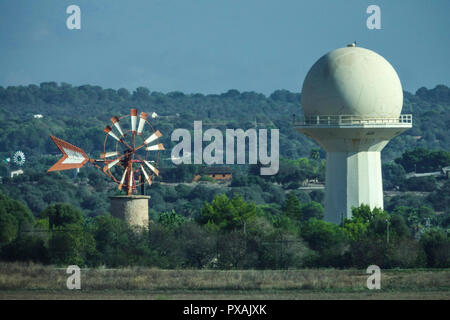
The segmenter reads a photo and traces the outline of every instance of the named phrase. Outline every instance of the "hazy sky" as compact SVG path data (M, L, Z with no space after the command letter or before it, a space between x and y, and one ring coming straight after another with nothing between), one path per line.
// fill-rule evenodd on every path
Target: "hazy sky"
M449 85L450 57L450 0L391 0L387 1L341 0L142 0L0 0L0 86L38 84L45 81L67 82L75 85L90 84L117 89L123 87L132 90L139 86L146 86L152 91L182 91L188 93L221 93L233 88L242 91L253 91L269 94L278 88L299 92L307 72L314 62L327 52L357 40L358 45L375 51L385 57L399 73L404 89L414 93L421 86L432 88L438 84ZM65 10L71 3L81 7L81 30L68 30L66 26L68 15ZM367 7L373 3L381 8L381 30L370 30L366 27Z

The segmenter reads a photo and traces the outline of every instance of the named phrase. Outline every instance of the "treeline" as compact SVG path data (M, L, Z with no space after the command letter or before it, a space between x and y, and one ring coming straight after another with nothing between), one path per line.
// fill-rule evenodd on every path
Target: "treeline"
M145 194L151 196L150 205L150 215L154 217L163 212L173 210L188 218L198 216L205 201L211 202L217 194L226 194L229 198L239 194L245 201L268 206L278 212L285 201L287 192L293 191L301 203L306 204L313 201L324 205L324 191L318 190L307 192L298 188L308 181L325 182L325 161L317 158L317 154L313 150L309 158L289 159L281 158L279 173L273 176L260 176L258 165L246 166L233 166L233 177L230 185L209 181L191 184L194 175L201 171L202 167L198 165L182 165L172 168L167 168L161 171L161 176L156 179L152 186L145 188ZM12 178L3 178L0 187L0 192L27 205L35 216L48 206L58 202L69 203L83 211L86 216L93 217L109 212L109 196L118 194L117 185L96 168L87 166L83 167L77 175L72 171L67 171L46 173L46 171L56 160L50 157L42 158L34 168L24 169L24 174ZM412 206L417 202L428 207L432 210L446 214L450 213L450 194L445 177L406 177L406 171L400 163L412 166L408 159L415 155L413 163L434 163L428 157L434 158L437 153L442 161L434 162L435 166L428 168L433 171L438 171L443 166L450 165L448 161L450 153L443 151L427 151L417 149L406 152L394 162L383 164L383 190L394 190L406 192L413 191L426 192L420 197L404 194L385 199L385 205L390 211L395 208L394 204Z
M213 127L223 130L227 128L280 128L280 152L283 157L293 159L308 156L313 148L319 148L312 140L294 130L292 124L292 114L301 115L300 94L278 89L269 96L252 92L241 92L233 90L220 94L185 94L180 92L160 93L141 87L131 92L126 89L104 89L98 86L86 85L75 87L67 83L45 82L38 85L0 87L0 155L3 159L12 155L17 150L24 151L29 161L47 154L59 154L49 136L55 135L80 147L93 156L97 156L102 151L104 138L103 129L113 115L124 115L129 113L130 108L136 108L150 113L155 111L160 117L151 120L152 124L163 133L162 141L169 151L174 144L170 139L170 134L176 128L192 129L194 120L202 120L205 128ZM450 137L447 129L450 125L449 87L441 85L433 89L420 88L415 95L405 92L404 99L403 113L412 113L414 118L413 128L393 139L384 150L382 154L384 160L392 160L400 155L403 151L417 147L436 150L450 150ZM42 114L43 118L33 118L34 114Z
M225 195L218 195L210 202L204 204L199 216L187 219L174 211L164 212L150 221L148 230L134 230L124 222L107 214L91 218L85 217L81 211L68 204L54 204L46 208L35 218L25 206L0 194L0 258L4 261L28 261L65 266L74 264L93 267L149 266L163 268L276 269L312 267L364 268L373 263L383 268L404 268L421 267L446 268L450 266L450 238L445 229L449 227L449 221L440 221L439 225L431 226L426 222L436 217L432 211L421 208L398 208L391 213L377 209L371 210L363 205L353 210L353 218L346 220L340 226L322 221L323 209L318 203L301 204L292 191L282 206L281 212L277 213L264 206L245 201L239 196L229 198Z
M229 186L211 181L206 184L190 184L195 174L201 170L201 166L191 165L183 165L162 170L161 174L151 187L146 187L145 194L151 196L150 208L150 214L155 215L165 211L175 210L186 217L198 215L205 201L210 201L218 194L226 194L231 197L236 194L240 194L246 201L250 201L260 204L268 204L278 207L285 201L285 191L298 188L303 180L316 178L323 181L324 177L324 162L315 159L301 158L296 160L281 159L279 174L269 178L264 178L259 175L259 166L245 167L233 166L233 179ZM3 178L0 187L0 191L12 198L24 202L36 216L49 205L58 202L69 203L82 210L88 216L93 217L108 212L109 208L108 196L118 194L117 185L96 168L87 166L81 169L76 176L75 171L45 172L56 159L45 158L32 169L24 169L24 174L11 178ZM305 203L314 200L319 202L323 201L323 191L310 194L296 189L297 196ZM159 183L161 180L180 184L176 185Z

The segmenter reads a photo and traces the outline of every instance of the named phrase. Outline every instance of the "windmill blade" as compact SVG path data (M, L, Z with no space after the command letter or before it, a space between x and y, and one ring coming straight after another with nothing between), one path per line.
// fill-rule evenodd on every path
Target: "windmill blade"
M145 178L149 184L152 184L152 182L148 174L142 165L142 163L140 166L141 170L143 173L145 177Z
M164 144L156 144L158 145L154 145L147 147L146 146L146 150L150 151L161 150L165 150L164 146L162 145Z
M128 168L125 168L125 170L122 176L118 189L121 190L122 190L123 185L125 180Z
M56 145L62 154L62 158L57 161L52 167L47 170L47 172L55 171L59 171L80 168L84 166L89 160L88 156L87 156L83 150L65 141L60 139L53 136L50 136L53 141Z
M133 134L136 134L136 130L137 116L137 109L132 109L130 110L131 122L131 129Z
M116 128L119 132L122 137L124 136L124 134L119 123L119 118L117 116L113 116L111 119L112 122Z
M128 148L131 149L131 148L128 143L124 140L118 137L112 132L112 128L111 127L107 125L104 130L106 133L116 140L124 145Z
M144 162L150 170L156 174L158 177L159 173L159 170L157 169L147 161L145 159Z
M137 131L138 134L141 134L143 130L145 122L145 121L148 116L145 112L141 112L140 117L139 123Z
M119 163L119 162L122 157L120 157L116 159L107 164L103 169L104 173L105 172L110 169L118 163Z
M120 153L117 151L113 152L102 152L100 156L100 158L103 158L101 159L114 156L118 156Z
M144 141L144 144L148 144L153 141L161 137L162 135L160 131L158 130L155 132L149 137Z
M120 142L122 142L122 140L115 135L112 131L112 128L108 125L107 125L104 130L104 131L116 140Z

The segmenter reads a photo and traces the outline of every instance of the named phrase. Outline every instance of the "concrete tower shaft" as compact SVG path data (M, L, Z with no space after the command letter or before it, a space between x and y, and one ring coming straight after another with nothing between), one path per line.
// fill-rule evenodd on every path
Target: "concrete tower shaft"
M380 152L392 138L411 127L411 115L404 115L396 119L364 119L360 117L348 116L339 116L334 121L325 116L314 117L314 121L301 121L294 126L296 130L312 138L324 148L327 153L325 209L325 220L334 223L340 223L343 218L351 218L351 207L357 207L361 204L368 204L372 209L376 207L383 208L383 196Z

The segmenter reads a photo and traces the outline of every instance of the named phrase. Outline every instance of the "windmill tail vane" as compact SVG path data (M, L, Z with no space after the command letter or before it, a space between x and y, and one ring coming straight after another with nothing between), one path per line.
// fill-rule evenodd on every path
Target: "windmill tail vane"
M155 141L162 136L160 131L153 128L147 120L147 113L141 112L138 120L137 109L131 109L130 114L122 117L113 116L111 119L111 125L107 125L104 130L105 134L104 150L100 155L100 159L90 158L82 149L54 136L50 136L53 141L63 155L47 172L75 169L82 168L85 164L90 163L107 175L117 184L119 190L124 190L129 195L137 192L137 187L147 184L151 185L153 177L159 175L159 171L157 168L158 160L160 151L165 150L164 145ZM129 130L121 126L120 121L128 117L130 118L128 124ZM151 153L155 155L153 161L148 158ZM148 134L144 131L150 131Z

